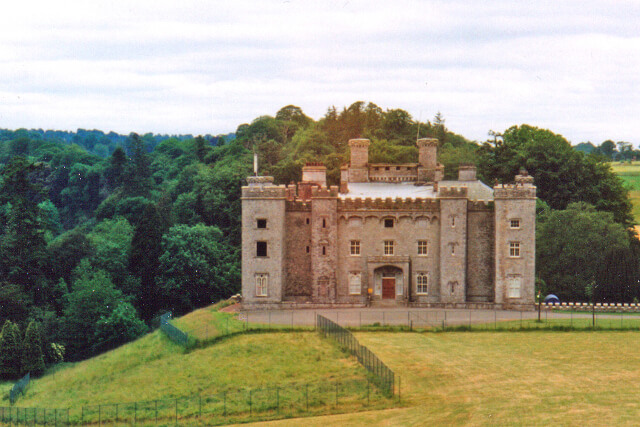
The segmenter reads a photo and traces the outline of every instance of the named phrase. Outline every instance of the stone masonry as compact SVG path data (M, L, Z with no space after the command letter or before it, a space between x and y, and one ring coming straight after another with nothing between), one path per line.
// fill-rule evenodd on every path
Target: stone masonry
M242 188L242 285L243 303L246 308L294 307L344 307L382 304L386 305L483 308L532 308L534 303L536 189L532 178L523 170L513 184L499 184L491 188L477 179L474 165L460 165L458 181L445 181L443 165L437 163L437 138L418 139L419 162L407 164L372 164L368 162L369 139L353 139L349 141L351 156L350 163L342 166L340 186L326 187L326 167L318 162L304 166L302 181L288 186L273 184L273 177L247 177L248 185Z

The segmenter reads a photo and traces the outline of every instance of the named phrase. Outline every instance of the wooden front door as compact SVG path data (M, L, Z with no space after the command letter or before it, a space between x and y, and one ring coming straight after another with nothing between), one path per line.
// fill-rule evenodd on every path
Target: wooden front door
M382 298L385 299L395 299L395 285L396 279L394 278L382 278Z

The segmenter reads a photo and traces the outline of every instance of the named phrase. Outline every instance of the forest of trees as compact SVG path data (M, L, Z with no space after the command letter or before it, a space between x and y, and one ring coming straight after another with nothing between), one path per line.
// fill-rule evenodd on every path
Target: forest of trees
M560 134L526 125L512 127L480 144L449 131L441 114L422 124L400 109L384 110L372 103L357 102L341 110L332 107L316 122L295 106L285 106L273 116L261 116L226 136L185 136L127 135L80 130L76 133L34 130L0 131L0 324L4 324L0 345L0 355L16 346L39 354L30 358L37 365L87 358L145 334L156 317L168 309L180 314L236 294L240 289L240 190L246 177L252 173L252 152L258 152L261 173L275 176L277 184L300 180L302 166L309 161L326 163L329 184L338 184L340 166L348 161L348 139L362 137L371 139L370 158L371 162L416 162L417 156L416 137L438 137L440 142L439 161L445 165L447 177L455 177L460 163L475 163L483 182L511 182L521 167L533 174L538 188L538 285L543 292L556 292L562 299L613 298L629 300L640 296L637 286L639 252L632 231L631 205L621 181L612 173L602 153L586 154L575 149ZM0 357L0 376L13 379L27 369L13 359ZM602 268L604 264L625 272L624 281L637 280L621 292ZM599 245L584 243L597 238Z

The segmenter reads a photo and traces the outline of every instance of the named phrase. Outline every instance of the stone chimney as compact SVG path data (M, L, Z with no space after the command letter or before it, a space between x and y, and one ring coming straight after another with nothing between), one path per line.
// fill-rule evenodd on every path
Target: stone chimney
M458 177L458 181L473 181L477 180L476 175L476 166L471 164L461 164L459 167Z
M314 183L326 188L326 168L323 163L319 162L308 162L302 169L302 182L309 183Z

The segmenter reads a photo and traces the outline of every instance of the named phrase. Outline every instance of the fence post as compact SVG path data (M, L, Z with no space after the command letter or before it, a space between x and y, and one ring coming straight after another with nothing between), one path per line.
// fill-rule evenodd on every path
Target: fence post
M249 398L249 403L250 415L252 415L252 389L250 389Z
M177 426L178 424L178 400L176 397L175 402L175 420Z
M367 405L371 404L370 403L370 381L368 376L367 378Z
M137 402L134 402L134 424L137 424Z
M101 405L97 405L99 406L99 425L101 425Z
M157 425L158 417L158 400L155 400L155 417L156 423Z
M306 394L305 392L306 398L306 407L307 413L309 410L309 403L308 390L309 386L307 382L306 387Z
M279 387L276 387L276 409L278 413L279 411Z
M202 399L200 394L199 396L199 418L201 417L202 413Z
M226 416L227 414L227 409L226 411L227 405L226 406L227 395L227 391L223 392L223 416Z
M82 408L81 420L81 424L84 425L84 405Z

